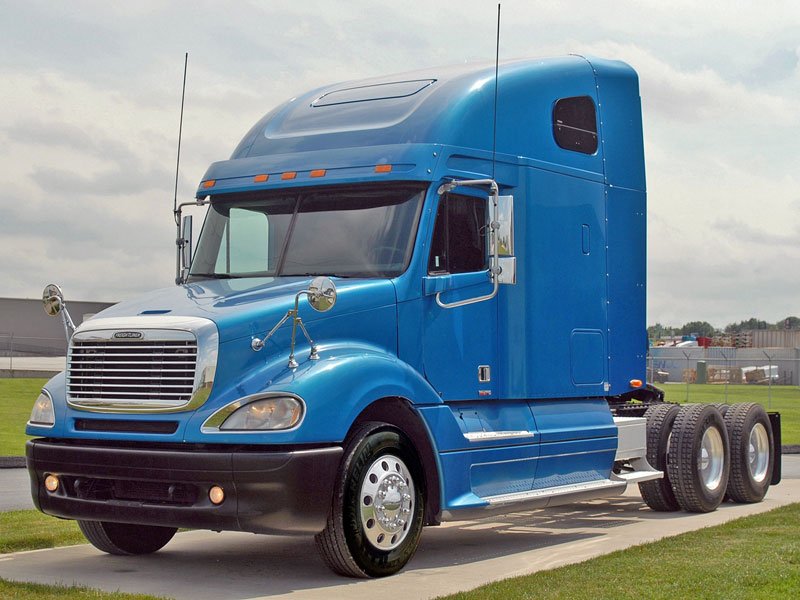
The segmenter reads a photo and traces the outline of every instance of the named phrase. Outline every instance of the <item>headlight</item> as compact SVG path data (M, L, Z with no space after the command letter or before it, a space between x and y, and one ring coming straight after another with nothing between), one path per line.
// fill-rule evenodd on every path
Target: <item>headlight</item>
M49 394L46 390L42 390L33 407L29 421L33 425L52 427L55 422L55 415L53 402Z
M301 401L295 398L287 396L271 397L251 402L235 410L220 426L220 430L279 430L290 429L299 423L303 415L303 405Z

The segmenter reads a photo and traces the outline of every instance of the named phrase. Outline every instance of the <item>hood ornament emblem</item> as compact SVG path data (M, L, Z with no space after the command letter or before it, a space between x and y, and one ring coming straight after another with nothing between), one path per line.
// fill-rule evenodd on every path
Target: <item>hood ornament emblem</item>
M296 333L298 325L310 346L309 360L319 360L318 347L310 336L299 314L299 299L301 295L306 295L310 305L316 312L326 312L334 306L337 297L337 293L334 283L327 277L316 277L310 284L308 289L300 291L295 295L294 308L288 310L281 320L269 331L263 339L255 337L251 340L251 348L256 352L261 350L278 329L292 318L292 325L291 344L288 368L293 369L299 367L295 358Z

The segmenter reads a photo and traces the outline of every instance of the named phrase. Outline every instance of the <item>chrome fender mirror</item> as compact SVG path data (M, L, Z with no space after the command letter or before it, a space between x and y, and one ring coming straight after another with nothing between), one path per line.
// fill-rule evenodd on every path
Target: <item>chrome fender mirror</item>
M63 307L63 294L58 285L52 284L48 284L44 289L42 297L45 312L48 316L55 317L60 313Z
M66 337L68 341L74 332L75 326L70 316L65 303L63 294L59 286L54 284L48 284L44 289L42 296L45 311L49 316L53 316L61 315Z
M308 302L313 309L319 312L326 312L331 309L335 305L337 297L336 287L330 278L326 277L316 277L310 284L307 292Z

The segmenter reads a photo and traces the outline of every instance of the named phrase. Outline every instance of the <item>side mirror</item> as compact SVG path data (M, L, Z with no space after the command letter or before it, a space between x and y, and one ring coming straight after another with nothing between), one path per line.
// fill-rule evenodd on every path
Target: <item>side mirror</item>
M506 196L498 196L498 207L497 220L499 227L497 231L498 253L499 257L508 256L512 256L515 254L514 247L514 226L513 222L514 210L514 200L513 196L508 195Z
M192 215L188 215L183 217L181 225L181 239L179 240L181 256L181 277L182 281L186 281L191 263L192 253Z
M42 297L45 312L48 316L55 317L60 313L63 307L63 294L58 285L52 284L48 284L44 289Z
M309 286L307 295L309 303L313 309L319 312L326 312L334 307L337 297L337 292L334 283L327 277L316 277Z
M68 341L74 332L75 326L67 309L63 294L59 286L54 284L48 284L44 289L42 296L45 312L50 316L54 316L61 315L66 337Z

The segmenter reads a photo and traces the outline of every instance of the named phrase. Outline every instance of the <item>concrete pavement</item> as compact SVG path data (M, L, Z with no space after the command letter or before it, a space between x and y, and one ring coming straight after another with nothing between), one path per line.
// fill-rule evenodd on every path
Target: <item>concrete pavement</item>
M11 469L0 469L0 512L19 510L33 509L34 507L31 497L29 479L27 470L22 468L15 468Z
M766 511L784 504L800 501L800 479L788 477L800 463L793 458L787 461L787 479L772 489L763 503L752 505L725 504L711 514L655 513L644 506L635 485L622 497L576 504L545 511L527 511L481 520L452 523L425 530L418 553L400 575L380 580L352 580L331 575L316 554L312 539L229 533L190 532L179 535L158 554L140 557L117 557L104 554L87 545L13 554L0 557L0 577L21 581L71 584L76 583L106 590L146 593L188 600L266 598L370 598L402 594L404 599L427 598L473 588L491 581L572 563L620 549L688 531L719 524L741 516Z

